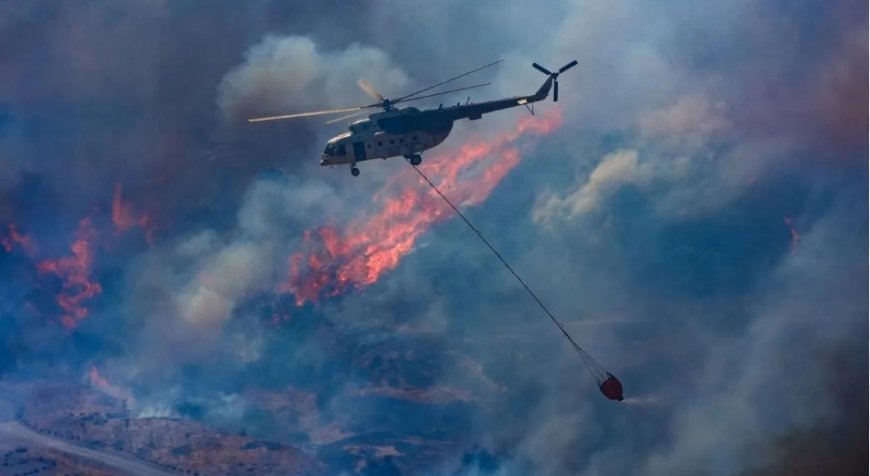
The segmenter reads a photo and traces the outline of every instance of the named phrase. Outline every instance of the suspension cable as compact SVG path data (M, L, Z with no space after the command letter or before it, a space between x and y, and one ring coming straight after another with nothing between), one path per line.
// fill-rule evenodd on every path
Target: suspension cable
M589 354L577 344L560 322L556 318L513 268L508 263L496 249L472 223L468 219L440 190L418 167L410 165L453 210L493 253L504 266L516 279L539 306L558 328L571 344L587 368L599 384L603 381L607 374L606 369Z

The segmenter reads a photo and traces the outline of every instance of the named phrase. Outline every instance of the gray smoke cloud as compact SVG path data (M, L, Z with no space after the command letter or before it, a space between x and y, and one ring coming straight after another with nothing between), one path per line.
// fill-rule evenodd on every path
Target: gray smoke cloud
M368 104L375 102L356 87L355 81L347 82L351 78L365 79L386 93L403 91L409 83L409 78L390 58L383 50L354 43L343 50L320 52L312 38L300 36L280 37L269 36L246 52L244 63L227 74L220 83L218 101L221 110L228 118L238 118L255 111L262 114L326 109Z

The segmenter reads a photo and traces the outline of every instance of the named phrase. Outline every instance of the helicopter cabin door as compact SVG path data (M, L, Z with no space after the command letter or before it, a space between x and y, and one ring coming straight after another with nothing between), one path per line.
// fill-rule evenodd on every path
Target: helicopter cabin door
M361 161L365 160L365 144L362 142L353 142L353 149L355 161Z

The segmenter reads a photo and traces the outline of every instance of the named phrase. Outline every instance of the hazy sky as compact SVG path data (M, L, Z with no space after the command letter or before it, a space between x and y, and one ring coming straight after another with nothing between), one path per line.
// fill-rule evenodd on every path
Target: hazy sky
M504 475L680 475L814 474L859 471L867 464L867 43L866 1L696 1L408 2L165 1L10 1L0 5L0 372L9 378L37 376L86 380L94 368L143 415L180 415L302 446L345 474ZM457 85L492 81L494 85L470 93L472 101L533 93L545 78L530 62L556 68L576 58L580 64L560 77L560 101L537 103L534 117L522 107L456 123L448 141L424 155L424 169L456 200L589 352L625 383L626 402L605 401L568 344L501 265L399 159L362 163L362 176L317 165L324 141L345 129L316 119L248 125L245 117L368 103L355 81L361 77L392 98L502 57L506 61ZM421 108L467 100L463 93L414 104ZM349 443L368 445L368 452L347 456Z

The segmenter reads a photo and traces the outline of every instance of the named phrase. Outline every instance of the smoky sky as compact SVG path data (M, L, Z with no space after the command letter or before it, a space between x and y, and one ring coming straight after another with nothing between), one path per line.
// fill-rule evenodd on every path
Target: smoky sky
M7 378L86 379L91 367L135 398L138 415L186 416L220 427L304 447L337 474L512 475L708 474L713 475L799 474L792 468L866 468L867 409L851 403L867 396L867 3L858 1L666 2L571 0L548 2L373 2L13 1L0 4L0 371ZM419 108L533 93L545 78L530 63L554 69L576 58L580 64L560 77L560 100L537 103L535 120L560 117L552 131L518 134L505 142L520 158L482 199L462 208L590 353L624 382L627 398L623 405L604 400L572 350L508 273L459 219L428 221L398 262L374 280L302 303L286 288L292 256L310 252L327 228L348 236L383 214L382 202L422 186L401 159L362 163L362 176L316 165L325 141L346 129L314 119L248 125L246 117L370 103L355 81L363 77L386 97L396 97L497 59L506 61L464 83L492 81L488 88L415 103ZM447 142L424 155L424 165L456 162L474 145L495 143L516 131L529 112L518 108L456 123ZM459 180L482 180L508 156L499 148Z

